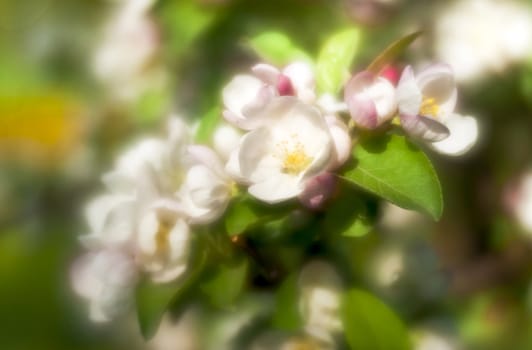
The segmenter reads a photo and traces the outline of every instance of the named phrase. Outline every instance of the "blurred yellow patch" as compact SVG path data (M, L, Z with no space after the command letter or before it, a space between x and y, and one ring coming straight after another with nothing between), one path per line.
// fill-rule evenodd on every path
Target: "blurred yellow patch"
M62 161L76 150L81 143L85 128L83 107L72 98L65 95L48 93L41 95L32 96L0 97L0 162L7 159L39 166L52 166Z

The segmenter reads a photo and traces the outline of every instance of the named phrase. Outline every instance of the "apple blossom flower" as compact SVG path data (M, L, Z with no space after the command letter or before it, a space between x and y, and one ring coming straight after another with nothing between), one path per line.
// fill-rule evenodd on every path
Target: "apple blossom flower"
M457 80L465 82L474 80L489 72L501 72L508 67L511 63L525 60L530 55L532 48L532 9L529 4L510 0L503 1L491 0L460 0L453 3L438 14L435 23L435 47L437 55L441 60L450 64L455 72Z
M154 209L149 211L141 218L138 229L137 258L144 270L149 273L153 281L157 283L162 283L171 281L182 275L186 269L189 255L190 245L190 228L183 218L173 212L162 209Z
M96 322L104 322L118 316L126 311L131 302L133 289L138 279L138 272L132 257L118 250L101 250L94 252L90 252L81 257L75 262L71 272L71 279L74 290L82 297L89 301L90 313L90 318Z
M139 269L149 273L155 282L166 282L178 277L185 271L188 258L190 234L188 222L193 214L205 221L210 217L216 217L225 203L220 202L221 195L210 199L212 193L220 192L218 182L201 182L205 177L199 179L201 186L186 185L186 173L195 167L188 164L187 153L190 135L187 127L178 117L169 120L169 137L165 139L152 138L141 141L129 149L118 159L115 169L103 177L110 193L100 196L88 206L87 213L91 234L81 237L81 241L91 250L119 249L132 255ZM212 169L213 157L206 159L211 163L207 169ZM216 171L223 169L220 159ZM205 206L210 203L214 205L210 211ZM195 213L190 213L190 208L196 209ZM205 201L205 194L211 202ZM191 205L204 205L198 208ZM200 215L196 212L202 210Z
M367 129L375 129L394 117L397 108L395 88L390 81L382 77L376 76L372 73L367 71L363 71L352 77L345 86L344 97L350 112L352 119L356 122L359 127Z
M194 145L188 147L188 153L192 163L188 168L182 185L179 191L178 196L184 212L191 223L200 223L205 224L213 221L219 218L225 210L230 200L233 182L227 173L225 172L224 165L221 160L215 152L206 146Z
M456 104L457 94L453 72L449 66L444 64L433 64L415 75L411 67L407 65L402 74L397 89L398 106L402 125L406 132L411 135L430 142L435 150L450 155L459 155L465 153L476 143L478 136L478 128L476 119L469 116L462 116L453 112Z
M300 309L304 322L305 332L315 339L325 344L334 345L335 336L342 332L343 328L342 322L340 316L340 311L342 284L340 277L330 264L321 261L313 261L305 266L302 271L299 278L299 285L301 290Z
M191 138L190 131L181 118L172 116L168 123L169 135L167 139L153 138L145 139L135 144L120 156L114 169L103 176L103 180L109 190L113 193L118 194L147 197L151 199L159 197L172 196L179 188L184 177L186 153Z
M163 77L155 69L149 70L148 68L157 55L160 47L159 32L153 20L149 18L148 12L154 0L140 0L138 1L120 1L116 6L104 30L103 39L96 49L93 59L93 69L97 78L108 87L113 96L120 101L130 101L136 98L149 86L160 84Z
M254 75L238 75L232 79L230 83L223 89L222 95L225 108L223 115L226 120L237 127L247 130L251 130L258 127L257 122L260 122L253 116L258 113L274 98L278 96L296 96L304 102L313 102L315 98L314 87L314 75L312 69L308 64L301 62L296 62L287 66L281 71L271 65L265 64L257 64L252 68Z
M251 131L244 135L238 148L234 151L225 168L238 172L238 178L250 184L248 190L250 194L263 201L270 203L275 203L298 196L304 191L306 181L314 176L326 171L335 155L334 143L325 119L318 109L302 102L292 96L283 96L275 99L255 117L267 121L263 125Z

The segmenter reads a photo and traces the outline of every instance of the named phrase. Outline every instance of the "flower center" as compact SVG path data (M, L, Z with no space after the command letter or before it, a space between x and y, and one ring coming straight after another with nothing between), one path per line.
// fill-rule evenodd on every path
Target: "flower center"
M173 227L175 223L169 220L159 219L159 226L155 236L156 249L156 253L158 254L164 255L168 254L169 242L168 238Z
M297 135L294 134L290 136L294 142L281 141L278 145L279 151L279 155L278 155L282 162L282 171L292 175L296 175L300 173L312 162L312 158L307 155L304 148L303 144L299 141Z
M420 114L423 116L437 117L438 114L440 110L440 107L436 102L435 98L424 96L421 105L420 110Z

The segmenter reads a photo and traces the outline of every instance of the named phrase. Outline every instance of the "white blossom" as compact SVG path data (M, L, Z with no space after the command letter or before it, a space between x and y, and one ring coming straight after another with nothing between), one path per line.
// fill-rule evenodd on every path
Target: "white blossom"
M91 233L80 238L87 248L94 250L118 249L133 256L139 270L147 272L155 282L167 282L180 276L186 269L190 244L190 230L188 224L187 210L193 202L180 203L187 192L183 190L186 174L189 169L187 155L190 135L187 127L180 118L172 118L169 122L169 135L167 139L153 138L142 140L126 151L118 160L114 169L103 178L110 192L97 198L88 206L87 215ZM222 168L220 160L218 168ZM219 209L215 208L217 216ZM205 216L210 213L201 213Z
M301 291L300 308L303 318L305 332L312 337L319 341L330 345L334 344L335 336L341 333L343 329L342 322L340 316L340 309L342 285L340 278L335 270L327 263L320 261L313 261L305 266L302 271L299 280L299 284Z
M184 212L190 222L206 224L219 218L225 210L230 200L233 181L229 177L224 169L224 165L218 155L208 147L196 145L194 146L189 146L188 151L192 163L188 168L182 185L179 191L178 196Z
M329 167L335 156L334 143L325 119L318 109L303 103L294 97L285 96L276 98L255 117L261 126L247 133L242 139L239 146L230 158L226 168L232 172L238 172L238 177L250 185L248 190L254 197L269 203L274 203L298 196L303 192L307 180L323 172Z
M130 101L138 97L146 87L155 84L160 84L161 74L156 74L156 70L150 70L150 65L158 54L160 44L159 33L155 23L147 14L154 1L137 0L139 1L120 1L116 6L104 29L102 40L96 49L93 59L93 69L96 77L108 87L111 94L119 100Z
M468 151L476 143L478 136L478 126L475 118L468 116L462 116L454 113L457 97L454 75L450 67L444 64L433 64L415 75L411 67L407 66L404 70L399 81L397 89L398 108L400 113L401 123L406 132L413 136L432 143L433 148L439 152L450 155L460 155Z
M312 68L308 64L301 62L296 62L287 66L281 71L275 67L267 64L258 64L252 67L253 75L237 75L223 90L222 95L225 108L223 114L226 120L237 127L247 130L251 130L257 127L255 115L270 103L276 96L297 96L301 101L309 103L314 102L315 98L314 85L314 74Z
M144 270L150 274L154 282L161 283L172 281L182 275L186 271L190 248L190 229L185 220L174 212L154 209L146 213L141 219L138 230L137 256L137 260L141 265Z
M89 301L90 317L94 322L105 322L123 313L129 306L131 302L132 292L138 278L138 273L132 257L118 250L102 250L94 252L90 252L79 258L75 263L71 272L71 278L74 290L82 297Z
M494 0L461 0L454 3L438 14L435 27L436 41L436 51L439 58L452 66L459 81L469 81L477 78L486 73L503 71L511 63L523 60L532 54L532 10L529 5L509 0L502 1Z

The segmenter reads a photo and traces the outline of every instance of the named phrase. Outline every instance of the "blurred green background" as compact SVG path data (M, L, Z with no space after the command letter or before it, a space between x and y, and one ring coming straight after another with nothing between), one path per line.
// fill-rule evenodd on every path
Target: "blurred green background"
M531 1L299 0L160 0L155 3L149 15L157 34L155 52L140 72L150 77L112 85L94 73L94 59L117 1L75 0L3 0L0 4L0 349L138 349L149 347L138 334L134 317L130 321L104 325L90 324L84 304L70 289L69 276L72 261L82 252L76 237L86 232L82 209L87 199L101 190L100 174L110 167L121 147L141 135L159 132L168 113L177 110L193 120L205 115L220 102L221 89L235 73L247 71L258 59L248 44L250 39L270 30L284 33L303 50L315 55L324 39L336 30L350 26L360 28L362 39L353 69L361 69L391 41L420 28L426 32L407 53L408 62L415 64L451 57L459 78L459 110L477 117L481 126L479 143L470 153L457 159L430 153L443 184L446 210L440 223L432 223L426 218L385 205L377 208L380 219L376 231L353 244L361 283L393 306L416 335L433 329L459 349L532 349L532 235L513 215L521 177L532 168L532 47ZM116 97L112 90L139 83L135 98ZM510 10L485 12L484 7L496 3L506 4Z

